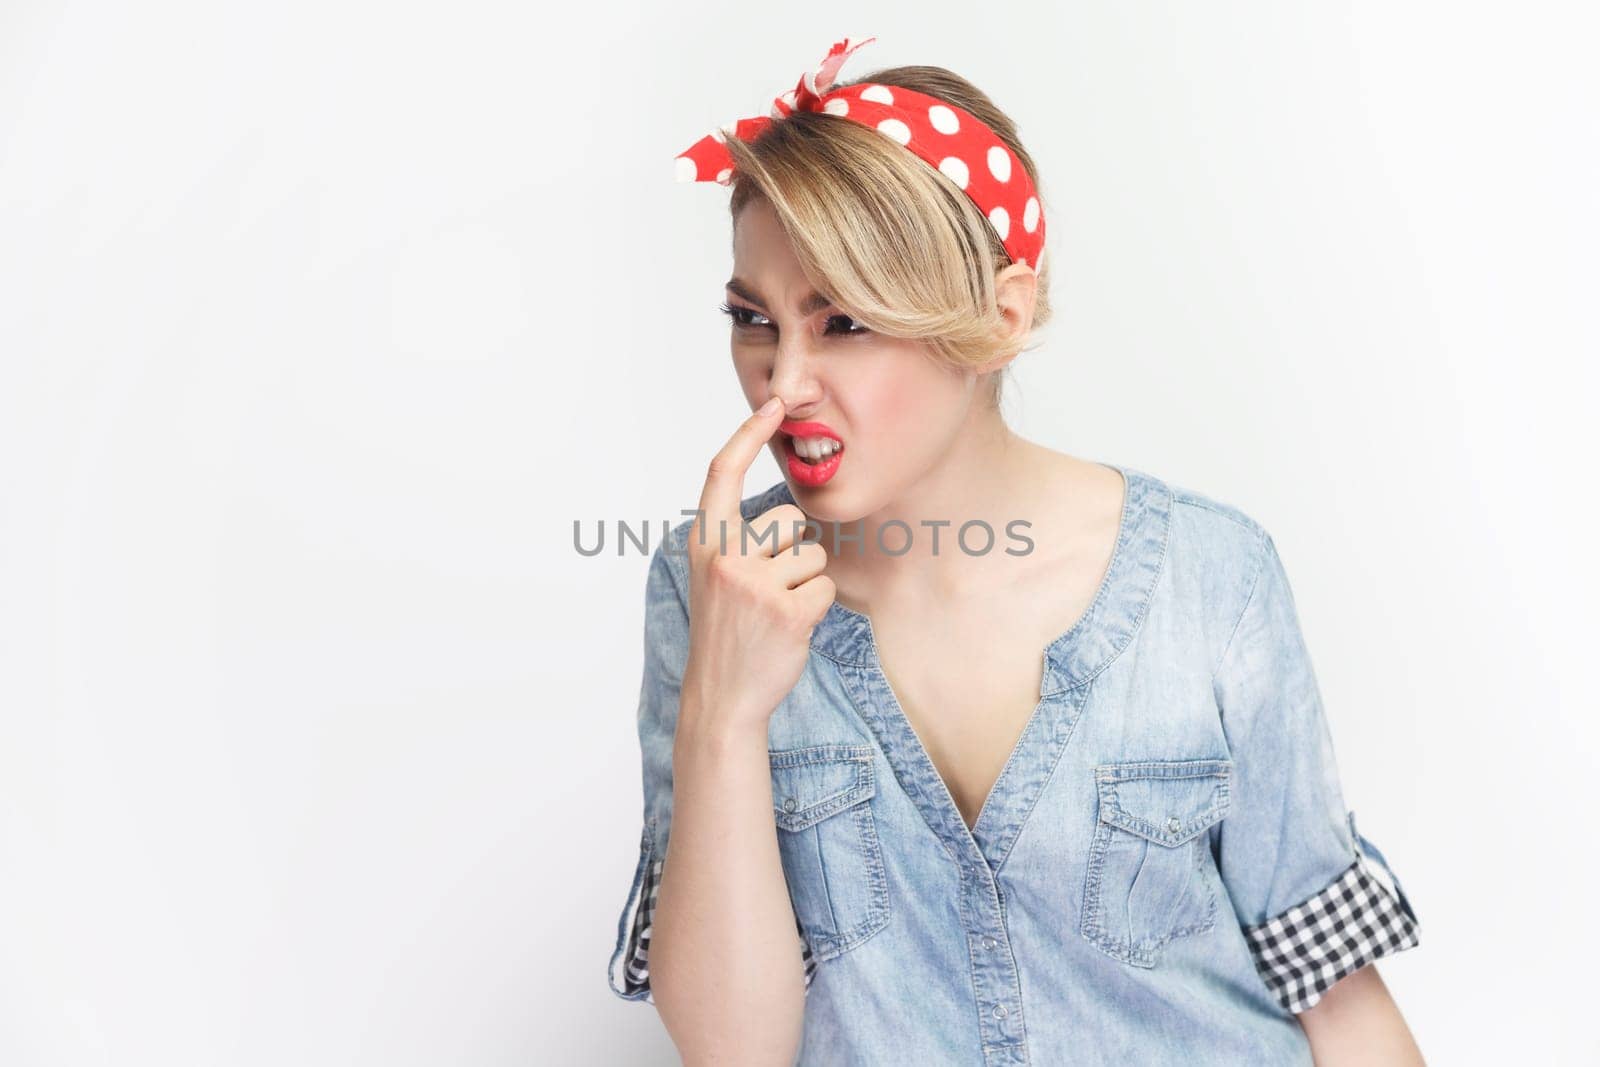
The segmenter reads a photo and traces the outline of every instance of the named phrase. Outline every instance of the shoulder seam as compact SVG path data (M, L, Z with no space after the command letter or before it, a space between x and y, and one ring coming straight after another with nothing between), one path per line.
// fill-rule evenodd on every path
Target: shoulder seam
M1258 547L1256 562L1249 584L1249 590L1238 615L1212 667L1211 674L1213 685L1245 615L1254 599L1259 585L1259 580L1264 570L1271 543L1271 536L1258 524L1255 528Z
M668 573L669 579L684 615L688 618L688 598L686 589L680 580L679 569L678 565L674 563L674 559L683 559L676 553L667 551L667 545L671 542L670 538L659 545L656 551L662 558Z
M1224 510L1192 495L1180 490L1175 490L1173 496L1175 502L1216 514L1254 533L1260 534L1264 533L1264 527L1257 521L1234 511Z

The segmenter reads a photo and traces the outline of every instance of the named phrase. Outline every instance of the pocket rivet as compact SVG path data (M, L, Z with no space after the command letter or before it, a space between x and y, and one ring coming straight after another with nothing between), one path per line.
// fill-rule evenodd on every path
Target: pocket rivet
M783 805L785 811L791 813L797 809L797 801L791 797L785 799Z
M1174 833L1178 832L1181 827L1181 822L1177 816L1170 816L1168 822L1167 827L1168 831Z

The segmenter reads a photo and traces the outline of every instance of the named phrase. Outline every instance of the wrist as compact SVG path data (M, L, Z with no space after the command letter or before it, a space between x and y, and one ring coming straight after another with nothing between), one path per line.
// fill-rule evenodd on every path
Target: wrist
M674 759L687 755L712 757L757 750L765 751L767 747L767 721L736 717L719 710L715 712L692 698L680 702L679 715L674 737Z

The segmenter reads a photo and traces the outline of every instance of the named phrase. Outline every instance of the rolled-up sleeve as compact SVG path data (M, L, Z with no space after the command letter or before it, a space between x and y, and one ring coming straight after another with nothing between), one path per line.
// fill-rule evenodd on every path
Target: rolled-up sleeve
M1356 829L1354 812L1345 807L1332 738L1284 566L1271 536L1262 530L1249 595L1215 670L1214 685L1222 725L1235 767L1231 810L1220 831L1218 868L1261 977L1284 1010L1294 1014L1312 1007L1338 980L1377 959L1419 944L1419 924L1415 911L1382 853Z
M637 713L643 789L643 818L635 873L617 925L616 940L608 968L608 981L613 992L624 999L654 1003L649 980L649 951L654 912L672 816L673 749L682 680L689 649L689 623L686 592L673 572L676 566L660 546L652 556L646 580L643 671ZM806 993L810 991L815 964L796 917L796 929L803 961Z

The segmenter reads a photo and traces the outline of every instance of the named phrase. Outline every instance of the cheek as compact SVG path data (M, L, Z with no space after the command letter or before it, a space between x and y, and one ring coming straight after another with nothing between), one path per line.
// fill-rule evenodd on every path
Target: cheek
M942 440L946 435L944 428L961 420L965 401L960 381L927 364L924 357L904 361L884 374L874 376L872 383L864 383L853 404L852 421L870 427L874 439L892 438L899 447L917 450L917 442Z

